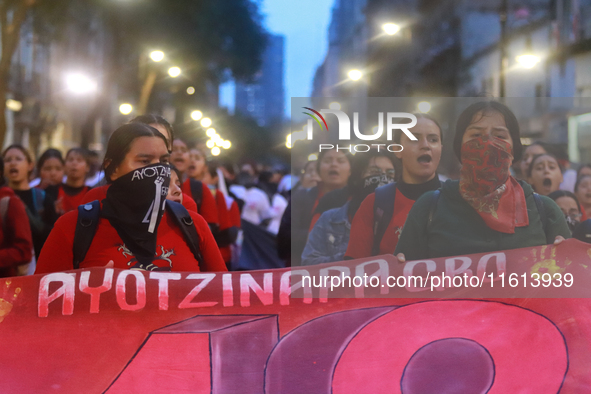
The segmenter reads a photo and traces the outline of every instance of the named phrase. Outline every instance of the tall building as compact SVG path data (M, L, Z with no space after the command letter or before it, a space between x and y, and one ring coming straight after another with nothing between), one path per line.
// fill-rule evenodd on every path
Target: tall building
M235 91L235 112L254 118L260 126L265 126L282 121L284 112L284 49L285 37L280 35L270 35L268 38L268 44L263 57L263 61L261 69L254 79L253 83L237 83Z

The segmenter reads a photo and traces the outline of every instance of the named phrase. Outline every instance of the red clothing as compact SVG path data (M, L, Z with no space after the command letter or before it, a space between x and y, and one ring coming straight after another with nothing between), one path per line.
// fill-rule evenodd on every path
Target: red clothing
M219 191L215 191L215 198L219 221L219 230L222 231L234 226L226 203L226 198L223 193ZM225 262L231 262L231 246L223 246L225 247L220 247L220 251Z
M363 201L355 215L352 222L348 247L345 256L350 257L354 259L368 257L372 256L374 217L374 207L375 193L372 193ZM380 243L380 247L379 254L393 254L400 236L401 231L410 210L415 201L405 197L397 188L394 203L394 214L390 222Z
M60 209L58 213L64 214L73 210L77 209L78 206L82 204L82 201L90 189L90 187L86 186L81 189L77 194L71 195L66 192L63 185L59 185L58 190L58 195L56 201L57 205Z
M0 277L5 277L17 275L17 266L31 261L33 254L33 246L31 232L29 222L24 203L16 196L13 190L8 187L0 187L0 198L9 197L8 208L6 212L5 223L2 222L2 218L0 218Z
M101 201L106 198L107 190L110 185L103 185L89 190L86 194L82 197L79 205L86 204L96 200ZM183 193L183 201L182 205L189 211L197 212L197 206L194 200L187 194Z
M220 225L219 220L218 213L216 207L216 202L209 189L202 181L202 189L201 204L197 212L202 215L208 224L213 224ZM190 184L190 177L183 183L181 188L184 194L191 196L195 201L195 196L192 195Z
M241 217L239 207L236 201L234 200L233 199L230 209L229 213L230 217L231 225L240 228L241 226Z
M200 238L200 249L205 263L201 268L189 248L181 231L169 216L165 212L157 231L157 239L156 258L152 263L160 267L171 267L172 271L190 271L194 272L205 271L227 271L225 264L220 254L215 241L206 222L199 214L189 211ZM62 216L56 223L44 246L41 254L37 263L36 273L48 273L69 270L73 270L73 242L78 214L77 210ZM112 262L113 268L128 269L136 263L135 259L125 247L116 230L112 226L108 220L101 218L98 225L93 241L80 268L103 267Z

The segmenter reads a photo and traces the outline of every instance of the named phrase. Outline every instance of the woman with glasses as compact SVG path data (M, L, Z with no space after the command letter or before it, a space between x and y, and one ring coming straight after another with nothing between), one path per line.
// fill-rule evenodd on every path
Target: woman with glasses
M341 207L328 210L321 215L311 231L302 255L302 265L312 265L343 260L344 255L348 245L351 222L363 200L379 186L394 182L396 173L393 154L386 151L359 153L352 159L351 176L349 180L349 189L351 193L351 199Z

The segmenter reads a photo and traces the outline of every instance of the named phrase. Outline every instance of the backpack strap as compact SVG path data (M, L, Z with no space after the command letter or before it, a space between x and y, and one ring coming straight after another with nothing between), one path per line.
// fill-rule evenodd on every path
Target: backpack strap
M372 256L378 255L380 250L380 243L393 216L396 191L396 182L395 182L379 187L375 190L374 209L373 243L372 248Z
M178 225L183 235L188 246L201 267L203 266L203 258L199 248L200 238L197 232L193 219L185 207L181 204L173 201L167 200L166 203L166 208L174 222Z
M202 201L203 187L202 182L199 181L194 179L190 178L190 186L192 197L196 203L198 208L198 212L201 212L201 205Z
M546 211L542 200L539 194L534 192L533 195L534 200L538 211L543 228L544 233L546 237L546 240L547 244L553 243L554 241L553 239L551 240L548 239L548 230L547 232L548 224L548 220Z
M33 188L32 190L32 194L33 204L36 210L36 214L40 215L43 211L44 210L45 192L44 190L37 188Z
M10 196L6 196L1 199L0 200L0 217L2 221L2 226L3 234L6 234L7 226L7 219L6 221L8 208L9 208Z
M100 202L96 200L78 207L78 217L74 236L73 247L73 268L78 269L80 264L84 259L88 250L92 243L98 224L100 217Z

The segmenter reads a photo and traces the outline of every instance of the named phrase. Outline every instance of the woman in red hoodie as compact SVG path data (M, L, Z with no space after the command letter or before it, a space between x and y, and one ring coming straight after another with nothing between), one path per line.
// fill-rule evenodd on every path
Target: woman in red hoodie
M226 267L207 224L199 214L185 210L185 216L189 214L198 236L198 244L202 260L198 258L173 215L165 211L165 203L170 181L169 154L165 137L152 127L138 123L129 123L115 130L109 141L103 164L106 179L110 186L102 203L97 227L90 246L78 264L74 264L74 240L80 209L93 209L90 204L62 216L56 223L43 249L37 265L37 274L82 268L105 266L124 269L136 269L154 271L225 271Z
M24 203L17 197L12 189L4 185L3 171L4 167L3 161L0 157L0 192L0 277L7 277L21 275L26 275L33 255L33 246L30 227Z

